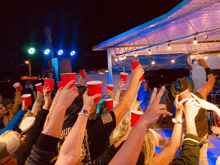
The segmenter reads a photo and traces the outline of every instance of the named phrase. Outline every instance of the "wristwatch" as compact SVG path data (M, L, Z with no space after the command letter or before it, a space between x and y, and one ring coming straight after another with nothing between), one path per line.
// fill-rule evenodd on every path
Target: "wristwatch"
M90 113L90 112L84 109L80 112L79 113L78 115L82 114L86 116L87 117L89 117Z

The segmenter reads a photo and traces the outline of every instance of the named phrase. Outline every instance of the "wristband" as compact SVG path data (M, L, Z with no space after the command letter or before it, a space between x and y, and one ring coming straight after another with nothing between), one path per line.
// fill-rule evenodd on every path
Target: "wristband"
M172 121L174 124L178 123L179 124L183 124L183 121L180 121L174 118L173 117Z
M207 75L212 74L214 73L210 70L209 66L208 68L205 69L205 71Z
M83 114L84 116L89 117L90 113L90 112L84 109L84 110L81 111L78 115L79 115Z

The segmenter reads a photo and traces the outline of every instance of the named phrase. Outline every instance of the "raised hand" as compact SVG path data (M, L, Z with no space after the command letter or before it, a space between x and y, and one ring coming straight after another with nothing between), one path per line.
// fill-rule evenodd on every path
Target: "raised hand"
M121 79L118 85L118 89L120 90L125 86L125 82L122 80Z
M71 85L73 84L75 80L70 81L61 91L60 90L59 97L57 99L57 104L63 108L65 109L68 108L79 94L78 89L79 88L75 87L70 88Z
M45 101L46 102L50 103L51 101L51 93L48 91L50 91L50 87L45 88L43 90L43 94Z
M198 63L204 67L207 68L208 67L206 61L202 60L204 59L199 59Z
M141 65L137 66L133 71L132 69L132 72L134 78L139 80L142 76L144 74L144 70L142 66Z
M41 102L42 101L43 93L42 93L38 91L37 92L37 97L36 101Z
M79 80L79 83L77 84L82 85L83 84L86 78L87 77L83 77L81 76Z
M22 104L22 109L23 111L27 111L28 107L23 99Z
M114 92L108 89L106 89L107 91L107 96L111 96L109 97L114 98L115 95Z
M200 107L199 108L198 104L195 99L191 98L190 97L184 107L184 110L183 110L186 117L187 119L187 117L191 119L195 119L195 118L199 111Z
M88 93L88 88L83 95L83 109L85 109L89 111L91 110L94 104L94 99L95 99L101 96L101 94L97 94L93 96L89 96Z
M145 121L146 119L146 124L149 126L153 125L158 119L161 115L165 116L167 115L172 116L172 113L168 112L166 109L166 105L164 104L159 104L162 96L165 90L165 89L164 85L159 92L157 95L157 88L154 88L153 92L151 96L149 105L144 114L142 117Z
M215 112L218 116L219 118L220 116L220 109L215 105L204 100L199 98L195 95L192 93L191 92L192 97L197 100L199 104L195 104L198 106L202 108L207 110L211 110Z

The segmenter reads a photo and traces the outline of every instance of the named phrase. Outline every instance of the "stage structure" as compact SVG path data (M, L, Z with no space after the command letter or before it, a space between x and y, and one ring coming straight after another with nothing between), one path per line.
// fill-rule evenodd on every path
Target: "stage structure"
M132 68L130 62L136 59L139 59L145 70L172 69L177 69L181 68L186 69L191 69L195 66L188 65L189 58L204 58L207 62L211 69L219 69L220 65L217 65L220 61L220 0L185 0L182 2L167 13L157 18L125 32L93 47L93 51L107 50L109 83L112 83L112 72L122 72L124 67L126 72L130 72ZM208 60L212 56L213 61Z

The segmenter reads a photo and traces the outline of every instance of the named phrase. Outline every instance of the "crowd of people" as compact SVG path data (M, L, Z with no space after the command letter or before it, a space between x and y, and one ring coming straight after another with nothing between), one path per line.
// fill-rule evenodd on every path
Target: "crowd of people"
M33 85L28 82L25 87L27 93L32 94L33 105L27 106L26 102L21 97L22 92L16 89L14 100L8 102L3 100L0 106L0 164L37 165L47 165L51 164L62 165L67 165L71 164L80 165L108 165L126 164L131 165L135 164L142 165L208 165L207 154L209 137L208 136L208 127L206 115L206 110L213 111L219 118L220 110L216 106L206 101L207 96L213 88L215 81L215 77L204 60L200 59L199 63L203 66L209 79L203 87L194 93L194 82L188 77L180 78L171 84L171 92L176 101L174 102L175 108L173 113L167 112L166 100L168 100L167 93L165 86L161 86L160 91L155 88L152 91L147 84L147 80L139 81L144 73L143 67L139 64L132 72L132 78L126 91L124 90L125 82L121 80L118 85L115 93L106 88L106 96L113 99L113 109L108 112L103 98L98 104L94 103L95 99L101 96L101 94L90 96L85 85L86 78L81 77L78 83L73 87L70 86L75 83L75 79L70 82L56 91L54 98L48 87L43 89L43 93L36 91ZM154 130L153 126L161 116L163 117L170 116L173 122L173 129L171 138L163 137ZM137 122L135 126L131 127L131 111L141 111L143 114ZM219 136L220 132L220 128L214 125L212 128L213 133ZM163 150L157 155L155 149L160 146ZM180 155L177 154L180 149Z

